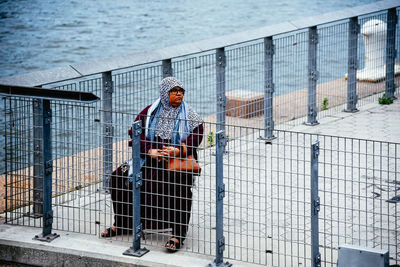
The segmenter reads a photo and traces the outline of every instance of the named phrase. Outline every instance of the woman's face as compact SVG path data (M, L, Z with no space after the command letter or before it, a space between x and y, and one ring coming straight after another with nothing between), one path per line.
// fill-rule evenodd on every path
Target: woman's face
M179 87L173 87L169 92L169 101L171 105L171 106L176 107L180 106L183 100L185 90Z

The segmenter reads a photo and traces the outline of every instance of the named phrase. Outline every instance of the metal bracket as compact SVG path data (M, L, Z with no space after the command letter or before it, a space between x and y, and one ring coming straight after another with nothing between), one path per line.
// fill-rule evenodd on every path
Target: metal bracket
M223 106L221 107L226 107L226 101L227 103L226 98L226 96L222 95L221 95L217 97L219 98L218 99L217 102L218 100L218 105Z
M222 238L221 237L218 241L218 249L220 253L224 253L223 252L225 249L225 238L223 235Z
M106 126L105 129L105 136L113 136L114 131L114 127L112 126Z
M314 203L314 214L318 214L318 213L320 210L320 198L318 197L313 201Z
M112 94L114 90L113 89L113 81L106 81L104 84L104 91Z
M318 44L319 40L319 37L317 33L315 33L311 35L310 38L310 42L313 44Z
M360 32L360 27L361 29L360 24L356 23L357 24L353 24L353 28L351 30L353 34L359 34Z
M227 143L225 133L223 132L219 132L215 135L217 135L218 145L224 147L225 147Z
M266 55L271 56L275 54L275 46L276 45L272 44L270 46L265 48L265 53Z
M135 233L135 240L139 240L142 237L143 233L143 229L142 224L140 224L136 226Z
M46 175L50 175L53 171L53 162L51 159L49 162L48 160L45 164L45 173Z
M48 111L47 109L47 113L46 111L43 116L44 120L44 124L51 124L52 118L52 111L50 108Z
M44 242L50 242L59 237L61 236L55 233L50 234L43 236L43 233L42 233L38 235L34 235L36 236L31 240L36 240Z
M271 94L275 92L275 85L274 83L270 83L266 85L265 92L269 94Z
M131 177L130 175L129 181L132 183L134 181L135 181L135 188L140 188L142 185L142 174L141 172L134 174L134 180L133 178L133 173Z
M319 253L315 256L314 260L315 264L315 267L320 267L321 265L321 254Z
M222 184L222 185L218 187L218 200L223 200L223 199L225 196L225 184Z
M354 59L350 59L349 66L351 69L356 69L354 70L358 69L359 63L357 59L355 57Z
M274 128L274 121L267 121L265 125L265 129L269 130L273 130Z
M139 136L142 132L142 128L140 122L137 122L133 124L133 128L132 130L133 132L132 131L133 136Z
M226 57L224 53L222 54L220 54L217 58L217 64L221 67L225 68L226 66Z
M44 124L51 124L52 119L50 118L52 117L45 117L44 120Z
M312 80L317 81L319 78L319 72L316 70L314 70L309 73L309 78Z
M140 257L144 255L150 251L148 249L144 247L145 248L141 248L135 251L133 247L131 247L128 249L124 252L123 251L123 255L138 257Z
M45 213L44 215L43 213L44 222L44 226L51 226L53 222L53 211L51 210L47 212L47 214Z
M315 143L313 146L312 144L313 150L313 158L317 158L319 155L320 151L319 142Z
M310 107L308 113L309 116L315 117L316 115L316 110L312 107Z

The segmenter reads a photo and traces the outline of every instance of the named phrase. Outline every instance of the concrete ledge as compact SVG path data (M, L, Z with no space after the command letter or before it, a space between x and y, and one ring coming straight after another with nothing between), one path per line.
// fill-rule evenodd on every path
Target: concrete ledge
M103 255L95 253L89 253L72 249L48 247L39 245L32 246L22 242L14 241L8 241L0 240L0 259L8 262L32 265L37 266L75 266L73 267L85 266L149 266L138 263L133 263L128 261L124 262L120 260L116 261L110 260ZM165 266L163 265L152 265L155 266Z
M256 92L244 90L234 90L226 93L226 116L237 117L249 118L259 116L264 113L264 94Z
M133 243L111 239L99 238L98 236L78 233L74 233L62 231L54 231L61 236L50 243L32 240L33 236L41 232L41 228L36 228L23 226L9 225L0 222L0 261L37 266L71 266L75 267L86 266L163 266L169 267L178 266L204 267L215 259L211 256L200 255L183 251L179 251L173 254L167 253L165 249L153 247L147 247L151 251L140 258L122 255Z

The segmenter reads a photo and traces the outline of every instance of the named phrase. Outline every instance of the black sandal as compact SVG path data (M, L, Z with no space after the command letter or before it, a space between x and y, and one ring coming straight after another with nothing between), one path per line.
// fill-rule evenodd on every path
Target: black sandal
M112 228L113 227L110 227L108 228L104 231L101 233L101 237L113 237L121 234L118 228L117 228L115 232ZM108 233L105 233L106 232Z
M166 242L165 247L166 247L168 252L173 253L180 249L181 245L181 243L182 243L180 238L173 236ZM175 246L175 248L167 247L167 245L171 245ZM178 240L178 242L177 242L171 239L174 238Z

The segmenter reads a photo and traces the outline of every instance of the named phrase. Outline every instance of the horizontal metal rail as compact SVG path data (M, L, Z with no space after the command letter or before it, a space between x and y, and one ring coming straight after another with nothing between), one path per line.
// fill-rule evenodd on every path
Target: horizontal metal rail
M74 101L90 103L100 100L101 99L92 93L83 92L75 91L57 90L53 89L48 89L37 87L18 86L10 85L0 84L0 95L7 96L17 96L26 98L43 99L51 100L68 101Z

